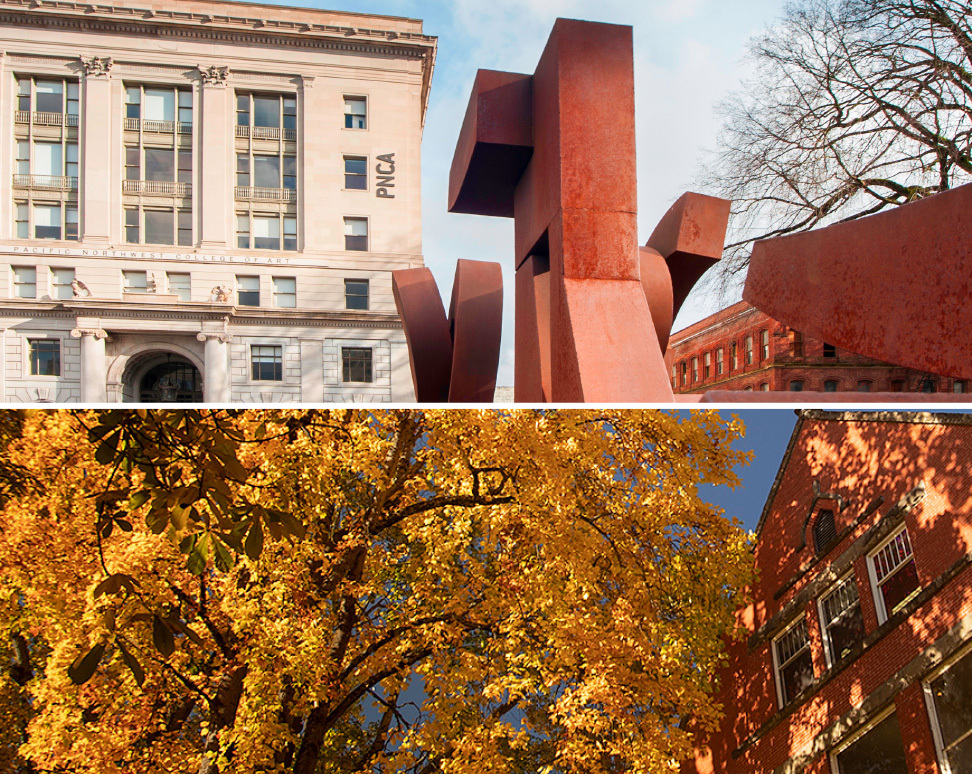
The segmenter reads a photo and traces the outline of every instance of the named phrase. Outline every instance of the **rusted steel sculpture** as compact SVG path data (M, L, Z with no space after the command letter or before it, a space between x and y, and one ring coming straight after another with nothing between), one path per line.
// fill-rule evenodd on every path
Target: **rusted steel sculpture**
M632 38L630 27L557 19L534 76L482 70L477 74L452 164L449 189L449 211L515 218L516 286L515 400L519 402L629 402L672 401L673 395L662 357L675 312L701 271L721 255L729 203L695 195L684 196L665 217L643 251L637 245L634 100Z
M502 316L502 281L500 265L496 263L458 260L448 318L445 313L434 278L427 268L393 271L393 293L402 321L410 356L412 376L418 402L458 402L465 403L492 402L498 365Z
M934 373L972 380L972 347L969 342L969 306L972 299L972 183L886 212L813 231L757 242L754 247L743 298L770 316L801 332L859 354Z

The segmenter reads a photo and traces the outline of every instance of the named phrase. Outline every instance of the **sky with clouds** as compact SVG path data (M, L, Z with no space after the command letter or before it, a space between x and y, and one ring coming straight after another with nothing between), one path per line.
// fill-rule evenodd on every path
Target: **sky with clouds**
M636 96L639 241L643 244L666 209L686 190L704 191L704 150L715 147L720 123L714 106L739 86L750 70L745 57L747 40L771 24L783 12L784 0L549 0L326 0L287 0L276 4L325 8L423 19L425 34L438 36L438 53L423 141L423 235L425 259L447 304L457 258L500 261L503 265L505 294L503 343L498 384L512 386L513 362L513 220L450 214L446 210L448 172L474 75L479 68L533 73L555 18L566 17L633 26ZM711 291L692 295L675 324L676 331L727 303Z

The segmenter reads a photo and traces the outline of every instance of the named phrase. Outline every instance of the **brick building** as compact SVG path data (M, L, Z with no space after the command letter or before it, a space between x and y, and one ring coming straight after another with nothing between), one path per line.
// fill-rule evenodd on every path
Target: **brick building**
M806 336L782 324L745 302L739 302L673 334L665 357L675 393L700 393L709 390L766 391L865 392L968 392L967 381L915 370L871 359Z
M750 605L738 614L745 635L730 646L728 665L720 676L719 700L726 710L722 726L683 768L683 774L963 774L972 771L972 505L969 468L972 461L972 416L951 414L802 411L756 529L755 558L758 573Z

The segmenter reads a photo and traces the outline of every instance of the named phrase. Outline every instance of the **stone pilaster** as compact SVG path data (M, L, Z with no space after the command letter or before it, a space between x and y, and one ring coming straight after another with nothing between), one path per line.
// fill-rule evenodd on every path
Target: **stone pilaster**
M80 236L83 242L109 244L110 238L112 203L112 194L120 183L112 177L111 153L112 149L112 132L104 130L107 116L111 121L111 75L112 59L95 56L90 58L82 57L81 62L83 72L82 85L83 90L80 135L80 168L84 170L79 182L80 220L82 231Z
M199 66L201 83L200 96L200 115L198 121L200 136L198 157L201 172L197 179L204 182L201 188L201 200L198 205L202 208L200 248L223 251L230 243L234 233L230 230L233 213L231 205L233 200L230 195L233 171L231 167L235 109L232 89L227 87L228 67Z
M76 328L71 331L71 337L81 339L81 403L107 403L106 372L106 358L105 341L107 334L103 329L93 328Z

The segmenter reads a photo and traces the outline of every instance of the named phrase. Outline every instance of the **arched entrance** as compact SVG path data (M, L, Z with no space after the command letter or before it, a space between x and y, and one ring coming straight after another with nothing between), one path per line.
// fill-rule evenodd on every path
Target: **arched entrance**
M197 367L186 357L170 352L161 352L155 351L132 358L125 369L123 380L123 394L125 402L156 403L187 403L203 401L203 388L201 375Z

